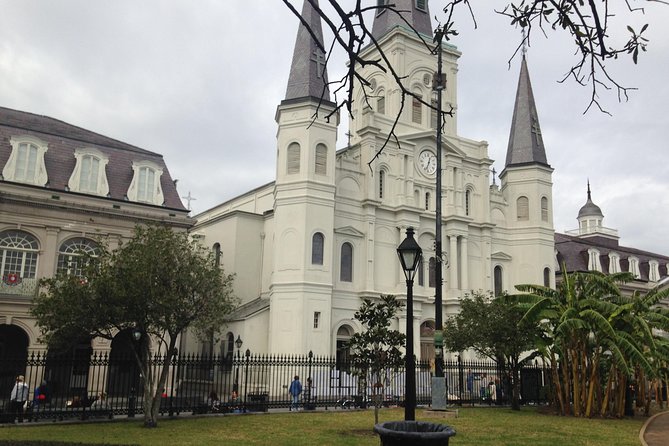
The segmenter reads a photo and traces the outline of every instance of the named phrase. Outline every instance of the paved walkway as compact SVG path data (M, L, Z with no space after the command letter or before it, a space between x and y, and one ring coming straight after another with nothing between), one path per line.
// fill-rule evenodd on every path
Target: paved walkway
M645 423L640 432L640 438L642 446L669 446L669 411L665 411L652 417Z

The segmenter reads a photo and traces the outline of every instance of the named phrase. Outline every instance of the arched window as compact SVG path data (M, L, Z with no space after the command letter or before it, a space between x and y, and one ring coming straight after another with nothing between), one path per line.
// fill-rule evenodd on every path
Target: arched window
M430 193L428 192L426 192L425 197L425 210L429 210L430 208Z
M529 220L529 201L526 196L522 196L517 199L517 220Z
M318 232L313 235L312 240L312 264L317 265L323 265L324 247L324 234Z
M494 269L494 295L497 296L501 295L503 290L503 273L502 268L500 265L496 265Z
M61 244L59 250L57 266L57 273L62 274L66 274L78 277L82 277L86 266L85 262L91 258L99 256L99 249L98 244L91 240L79 237L68 240Z
M417 97L412 97L412 122L420 124L422 123L422 107L421 96L417 94Z
M288 147L287 151L287 155L286 174L296 174L300 172L300 145L297 143L291 143Z
M379 199L383 199L384 195L385 179L385 172L386 171L382 170L379 173L379 180L378 187L379 185L378 191Z
M551 283L551 272L550 268L546 267L545 269L544 267L543 276L544 286L546 287L550 287Z
M350 351L348 345L348 343L353 335L354 331L349 325L343 325L337 330L336 343L336 369L348 371L350 368Z
M437 129L438 125L438 112L437 110L438 106L438 102L436 99L432 99L431 104L430 112L431 122L431 128L433 129Z
M424 286L424 262L421 260L417 268L418 268L417 274L418 278L418 285L420 286Z
M0 275L4 283L10 285L17 285L24 279L35 279L36 271L39 245L35 237L28 233L16 230L7 230L0 233Z
M384 91L380 91L377 98L376 102L377 106L377 113L381 114L385 114L386 104Z
M471 190L467 189L465 193L465 216L469 216L471 212Z
M541 217L542 221L547 222L548 222L548 201L547 197L542 197L541 200Z
M629 267L628 271L633 274L633 275L635 279L639 279L640 277L639 261L638 258L634 257L629 257L628 259Z
M428 286L434 288L436 287L436 258L432 256L429 260L428 282Z
M597 249L590 248L588 251L588 269L592 271L602 271L602 268L600 260L600 253Z
M340 281L345 282L352 282L353 262L353 246L347 242L342 244L341 248L340 271Z
M319 144L316 146L315 161L315 173L319 175L327 175L327 147L323 144Z
M2 171L2 175L5 181L11 181L36 185L41 186L45 186L48 181L48 177L45 164L44 158L48 148L48 144L34 137L25 135L10 138L10 142L12 150Z
M221 255L221 248L220 243L216 242L213 246L214 260L214 265L218 267L220 267Z
M232 366L234 351L234 335L232 332L228 332L225 337L221 342L220 349L221 359L224 370L231 370Z

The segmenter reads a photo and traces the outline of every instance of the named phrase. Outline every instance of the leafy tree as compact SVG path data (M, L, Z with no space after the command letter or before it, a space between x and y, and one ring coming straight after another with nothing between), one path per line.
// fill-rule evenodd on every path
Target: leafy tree
M624 412L625 390L636 366L651 374L653 366L644 352L646 348L642 337L636 339L620 319L625 312L618 303L623 298L618 285L633 278L630 273L605 274L592 271L588 272L563 273L563 280L555 290L537 285L518 285L518 289L526 294L511 296L515 300L528 309L523 319L540 323L546 337L550 339L544 354L551 367L558 407L562 414L589 417L597 413L597 404L602 415L622 416Z
M351 364L361 377L369 376L372 380L372 398L375 408L375 424L378 423L378 412L382 402L381 390L390 370L401 367L404 363L404 356L401 349L405 346L406 336L398 331L390 328L391 321L404 305L391 295L381 295L378 301L365 299L354 317L365 327L365 331L353 334L348 344L350 351Z
M523 365L535 357L537 353L528 355L526 352L533 350L540 336L540 331L536 323L522 320L525 312L520 308L501 298L496 298L479 293L475 293L460 301L461 308L459 313L448 318L444 325L444 341L446 348L452 351L461 351L471 349L481 356L488 357L497 363L507 373L511 380L512 396L512 409L520 410L519 395L519 374Z
M201 333L218 332L224 325L226 316L233 308L235 300L232 296L232 276L226 274L214 263L212 254L189 239L185 232L176 232L166 227L137 227L131 240L114 251L103 248L100 256L85 262L84 276L61 275L41 282L41 292L34 302L32 311L48 345L65 345L84 336L111 339L122 330L139 329L146 340L133 350L143 380L144 398L144 426L156 427L162 390L165 386L171 361L177 353L176 344L179 336L189 328ZM160 368L151 367L149 359L152 352L161 360Z

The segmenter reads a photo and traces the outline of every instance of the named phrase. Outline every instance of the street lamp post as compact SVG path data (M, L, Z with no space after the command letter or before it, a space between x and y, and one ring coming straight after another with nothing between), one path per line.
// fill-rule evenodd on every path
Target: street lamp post
M406 389L405 406L405 421L415 421L416 393L415 362L414 354L413 327L413 280L418 267L421 261L422 251L420 247L414 238L414 229L410 226L406 231L406 238L402 242L397 249L400 262L406 279L407 293L406 316L406 345L405 368L406 379L405 382Z
M237 392L239 391L238 387L239 381L238 382L239 376L239 371L240 351L243 344L243 342L239 334L238 337L235 342L235 344L237 348L237 364L235 374L235 381L233 387L233 391Z

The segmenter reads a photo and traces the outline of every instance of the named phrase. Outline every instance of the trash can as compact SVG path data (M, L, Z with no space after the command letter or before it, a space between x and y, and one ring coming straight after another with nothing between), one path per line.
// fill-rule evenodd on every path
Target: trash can
M392 421L375 425L374 431L379 434L382 446L447 446L449 442L449 438L456 434L454 430L448 426L436 423L416 421Z

